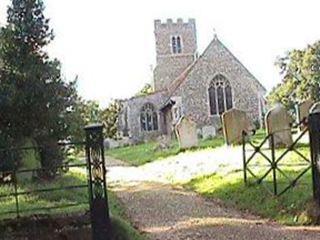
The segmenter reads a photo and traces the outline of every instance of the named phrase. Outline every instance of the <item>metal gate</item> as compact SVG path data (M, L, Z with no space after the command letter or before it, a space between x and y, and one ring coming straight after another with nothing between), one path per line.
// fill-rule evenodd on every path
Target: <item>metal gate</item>
M266 188L267 191L273 195L279 196L285 193L290 189L296 186L304 175L312 168L312 162L309 149L310 149L309 144L301 140L307 137L308 133L312 136L308 122L304 121L299 124L295 127L303 126L302 130L293 142L293 143L288 146L278 149L276 148L275 141L276 134L279 134L280 132L270 134L263 138L259 144L255 142L254 137L250 137L248 133L243 132L243 165L244 181L246 185L253 184L259 184ZM292 169L292 174L288 174L283 168L289 169L288 168ZM284 181L279 182L279 176L286 180ZM285 131L291 131L291 129L286 129ZM270 181L271 183L272 188L270 188ZM301 151L303 148L304 152Z
M44 211L49 212L52 210L77 207L88 204L88 200L80 202L76 201L58 204L55 203L38 207L27 207L21 208L20 197L28 197L33 194L48 194L54 192L69 191L74 189L79 190L88 190L92 230L92 240L111 239L111 228L109 212L108 201L106 178L106 171L103 140L103 124L89 126L85 128L86 134L86 141L74 143L68 142L53 143L47 146L28 147L4 149L0 149L0 165L1 169L5 169L4 165L8 162L12 162L12 166L7 166L8 170L0 172L0 183L5 186L6 191L1 190L0 195L0 216L11 216L19 218L23 214L33 215L40 214ZM61 148L75 148L76 146L80 148L85 146L86 154L86 162L69 163L65 158L61 164L52 163L49 167L35 167L18 169L18 157L23 153L33 151L40 152L51 151L52 147ZM79 183L67 182L56 186L37 184L33 187L27 186L23 186L23 180L18 180L20 176L24 174L33 175L52 175L63 174L72 168L78 168L87 171L87 181ZM10 208L6 211L6 203L1 202L7 199L11 199L15 204L14 208Z
M93 240L106 240L111 239L111 226L109 213L108 200L106 180L106 170L104 153L103 136L103 127L102 123L97 125L93 125L85 127L86 133L86 145L87 165L89 180L89 190L90 206Z

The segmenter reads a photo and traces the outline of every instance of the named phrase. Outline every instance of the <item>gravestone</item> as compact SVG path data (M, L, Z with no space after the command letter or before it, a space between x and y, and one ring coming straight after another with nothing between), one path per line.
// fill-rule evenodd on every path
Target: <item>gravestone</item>
M317 102L314 104L313 105L310 109L310 113L315 113L320 112L320 102Z
M292 120L285 107L280 104L268 111L268 112L266 116L266 126L267 134L273 134L274 141L274 145L276 148L283 147L289 147L293 142L291 130L291 122ZM271 140L269 140L269 143L271 147Z
M297 119L299 123L306 120L308 118L309 114L309 112L311 108L313 105L313 101L311 100L307 100L303 102L298 105L297 110L297 117L298 117Z
M207 139L212 138L216 136L216 130L214 126L211 126L207 125L209 126L204 126L202 129L202 135L203 139Z
M157 144L155 148L154 147L154 151L163 150L169 149L171 145L171 139L170 135L162 135L157 138Z
M179 143L180 149L186 149L199 146L198 145L198 140L196 123L190 119L184 116L179 119L179 120L175 128L175 130Z
M125 147L133 145L133 140L128 137L123 137L123 138L117 141L118 145L118 147Z
M104 141L104 147L107 149L112 149L120 147L120 146L119 142L115 140L110 138L106 138Z
M222 119L223 131L225 139L227 145L236 144L241 144L242 142L242 135L243 131L247 131L246 132L250 130L250 122L245 111L233 108L222 115Z

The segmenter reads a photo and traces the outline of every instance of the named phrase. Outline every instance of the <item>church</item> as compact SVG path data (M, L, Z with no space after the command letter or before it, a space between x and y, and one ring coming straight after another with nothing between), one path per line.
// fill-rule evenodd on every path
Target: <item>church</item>
M198 131L201 135L202 130L210 128L217 130L221 129L221 116L224 112L234 108L246 111L248 116L252 122L258 122L262 120L264 111L264 97L266 90L263 86L250 72L228 49L215 35L203 53L199 55L197 48L197 36L195 19L189 19L188 21L167 19L166 23L159 20L154 20L154 28L156 51L156 65L153 78L153 92L146 96L135 97L121 101L123 106L119 116L118 127L121 136L130 138L139 141L153 139L161 135L173 135L174 127L182 115L196 122Z

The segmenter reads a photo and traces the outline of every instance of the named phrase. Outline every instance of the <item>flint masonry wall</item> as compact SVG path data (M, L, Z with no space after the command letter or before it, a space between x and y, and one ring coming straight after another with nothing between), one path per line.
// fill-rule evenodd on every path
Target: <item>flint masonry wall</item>
M132 98L124 102L124 107L126 112L127 120L127 126L130 139L131 138L138 141L143 140L153 139L158 136L162 135L164 130L163 117L159 109L163 104L167 98L166 92L157 92L147 96L137 97ZM155 108L158 114L158 131L142 131L141 127L140 116L142 107L147 103L152 103ZM124 128L124 120L121 120L120 128ZM124 115L119 115L122 116Z
M192 117L194 121L196 121L199 127L207 125L213 125L217 128L219 128L221 124L220 116L211 116L210 112L208 88L211 81L217 74L223 74L231 84L233 96L233 107L246 111L249 117L253 121L259 119L259 95L262 96L265 94L265 90L252 75L231 53L218 39L214 39L195 65L187 77L174 94L176 96L181 96L183 105L182 109L183 113Z
M157 63L156 67L154 71L154 87L156 91L161 90L165 88L176 78L182 73L184 69L192 63L195 59L197 51L197 46L196 27L194 19L189 19L188 22L183 22L183 20L179 19L175 22L168 18L167 22L163 23L159 20L155 20L154 25L155 30L154 31L156 43L156 59ZM182 43L182 52L173 54L172 50L172 44L171 40L173 36L180 36Z

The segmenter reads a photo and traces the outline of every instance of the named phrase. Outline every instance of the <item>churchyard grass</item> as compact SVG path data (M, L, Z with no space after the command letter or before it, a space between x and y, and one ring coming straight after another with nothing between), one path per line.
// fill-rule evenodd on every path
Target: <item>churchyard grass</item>
M153 161L162 159L171 156L179 154L181 152L177 141L173 141L170 147L167 149L162 150L157 148L158 144L157 142L150 142L142 144L107 150L105 154L117 159L122 160L134 166L139 166ZM210 148L214 148L222 146L224 144L224 140L222 136L221 136L210 139L201 139L199 142L199 146L191 149L187 151L196 151L200 149Z
M273 185L271 180L272 174L270 173L267 179L260 185L256 184L244 185L242 170L232 171L224 171L212 175L200 177L192 180L188 183L184 185L187 189L195 191L204 196L210 198L218 198L225 204L232 207L258 215L265 218L272 219L284 224L293 225L309 224L315 222L310 215L310 209L312 209L312 190L311 169L300 179L296 187L293 188L279 197L275 197L266 190L265 186L272 191ZM281 169L290 177L293 179L305 168L299 167L282 166ZM288 184L288 180L281 174L277 173L278 183L278 187L281 191ZM284 161L287 163L297 163L299 158L291 152ZM306 156L310 153L307 146L302 146L299 150ZM267 168L259 170L261 177ZM262 163L262 159L258 159L258 162ZM278 150L278 154L284 150ZM252 183L254 179L249 178Z
M260 129L256 131L255 135L251 137L251 141L255 144L258 144L263 141L266 136L266 130L264 129Z
M86 187L82 189L72 189L50 192L36 193L29 195L23 195L19 196L19 202L20 210L60 206L66 204L72 204L88 202L88 191ZM81 185L87 184L87 180L82 169L74 169L52 181L44 182L29 181L19 184L19 191L27 191L32 189L57 188L62 186ZM120 229L115 229L123 238L120 239L140 240L144 239L129 223L128 218L126 217L124 209L113 193L109 191L108 193L109 201L109 206L113 221L112 221L115 227ZM43 210L35 212L27 212L31 215L36 214L67 214L83 212L83 213L89 210L88 204L81 204L77 207L49 210ZM15 201L13 197L0 200L0 212L13 211L15 210ZM5 185L0 185L0 194L6 194L13 189ZM0 220L15 217L15 213L14 215L1 215ZM23 212L20 216L24 216Z

